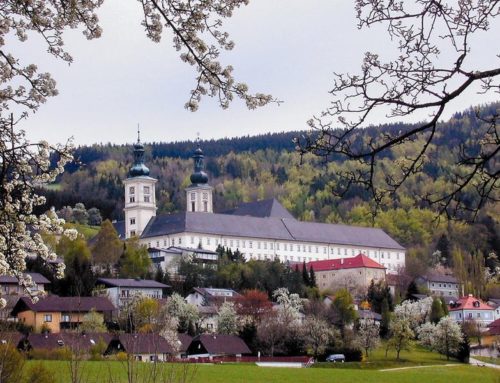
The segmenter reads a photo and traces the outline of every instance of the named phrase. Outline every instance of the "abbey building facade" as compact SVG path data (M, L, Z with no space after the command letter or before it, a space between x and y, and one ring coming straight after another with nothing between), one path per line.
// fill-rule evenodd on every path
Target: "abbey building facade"
M265 260L278 259L283 262L307 262L328 259L350 258L362 254L384 266L388 273L396 273L405 266L405 249L381 229L298 221L275 199L240 204L236 209L222 213L214 213L213 208L213 191L203 165L204 157L203 152L199 146L193 154L194 170L190 178L191 184L186 190L186 210L179 213L156 215L155 185L157 180L149 176L149 170L144 163L144 146L138 141L134 146L134 163L125 182L125 221L116 225L121 235L126 238L138 236L141 242L150 248L165 249L173 247L214 250L221 245L244 254L246 259Z

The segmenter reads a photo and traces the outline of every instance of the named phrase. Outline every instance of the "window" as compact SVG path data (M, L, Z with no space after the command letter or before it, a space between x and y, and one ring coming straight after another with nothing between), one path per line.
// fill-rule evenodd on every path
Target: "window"
M280 250L280 248L279 243L276 243L276 250Z
M70 322L71 318L69 314L62 314L61 319L62 322Z
M190 239L190 243L193 244L194 244L194 237L191 236Z
M133 196L132 196L129 198L129 202L132 203L136 202L135 201L135 197Z
M191 201L195 201L196 197L196 194L195 193L191 193Z
M287 251L288 249L288 247L286 243L284 245L284 250Z
M160 245L160 241L156 241L156 247L159 247Z
M44 322L52 322L52 314L45 314L44 317Z
M206 200L208 199L208 194L209 193L205 192L203 194L203 199Z
M472 318L472 313L469 313L468 316L470 318Z
M270 249L273 250L273 243L270 243Z
M129 194L135 194L135 187L131 186L130 188L129 186Z
M259 242L257 242L257 248L260 249L261 247L261 243Z
M131 225L135 225L136 221L135 222L135 218L130 218L130 223Z
M194 212L195 210L195 202L191 202L191 211Z
M265 241L263 245L264 249L267 249L267 244Z
M211 243L210 237L209 239L208 237L206 241L207 245L210 245Z
M150 196L149 195L145 195L144 198L144 202L149 203L150 201Z
M230 244L231 249L233 246L233 240L229 240L231 241L229 242Z
M347 249L344 249L344 255L347 255Z
M136 231L135 230L131 230L130 232L130 236L132 237L136 235Z
M249 241L249 248L252 248L253 246L253 245L252 241Z
M182 243L182 239L180 236L178 239L178 244L181 245Z
M150 194L150 187L148 186L144 186L143 190L144 192L144 194Z
M207 201L203 201L203 204L204 212L208 212L208 203Z
M167 246L167 241L165 238L164 242L164 246Z

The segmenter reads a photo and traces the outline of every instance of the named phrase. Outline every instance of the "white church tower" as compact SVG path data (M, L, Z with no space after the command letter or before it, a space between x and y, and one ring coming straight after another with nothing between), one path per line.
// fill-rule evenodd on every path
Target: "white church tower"
M186 201L187 205L186 212L200 212L213 213L213 188L208 183L208 177L204 170L204 166L203 162L204 156L198 141L198 146L192 158L194 159L194 173L190 176L191 184L186 190Z
M124 209L125 215L125 237L128 238L135 236L140 236L151 218L156 215L156 206L155 185L157 180L149 176L149 170L144 164L144 147L140 141L139 130L137 143L134 146L134 163L129 172L129 177L124 181L125 193L125 205Z

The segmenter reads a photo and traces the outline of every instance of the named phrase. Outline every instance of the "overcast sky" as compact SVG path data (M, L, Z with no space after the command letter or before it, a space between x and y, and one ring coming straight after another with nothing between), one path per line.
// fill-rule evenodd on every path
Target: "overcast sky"
M193 113L183 109L194 83L195 74L191 67L181 62L172 46L170 36L164 35L162 43L156 44L147 39L140 24L140 4L132 0L106 0L98 13L104 33L99 40L88 41L76 30L65 34L66 46L76 61L70 66L51 58L34 39L23 44L24 57L38 64L40 71L50 71L58 84L59 95L51 99L22 125L31 139L47 139L50 143L63 142L72 135L77 145L96 143L129 143L135 141L137 124L140 123L143 141L172 141L196 138L197 131L205 139L305 129L307 120L327 107L331 97L328 92L332 85L333 73L358 72L364 51L391 53L391 44L382 28L362 31L357 30L352 1L313 0L251 0L249 6L237 10L225 27L236 44L234 50L224 55L223 64L233 64L237 81L247 83L252 91L270 93L284 102L280 106L271 105L250 112L238 99L226 110L220 110L215 99L203 98L198 111ZM475 60L482 65L491 63L498 47L499 27L495 24L492 31L482 38L475 54ZM450 110L462 110L473 104L493 100L492 96L485 100L472 94L453 105ZM377 122L387 122L381 114Z

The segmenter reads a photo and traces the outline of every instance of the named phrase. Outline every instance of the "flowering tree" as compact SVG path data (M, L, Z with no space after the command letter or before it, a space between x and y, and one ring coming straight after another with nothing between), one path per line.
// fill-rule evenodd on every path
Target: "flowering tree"
M224 302L221 306L218 311L217 326L217 332L223 334L235 335L238 331L239 325L238 317L235 308L234 304L231 302Z
M373 320L363 320L360 324L359 328L356 334L356 344L360 347L365 350L365 354L368 358L368 351L374 349L380 344L380 338L379 334L380 330L379 325Z
M398 361L400 358L400 352L403 350L409 350L412 345L412 340L414 337L414 333L411 327L409 319L402 316L397 316L391 321L390 328L391 337L389 340L389 345L393 347L396 351Z
M186 302L183 297L176 293L174 293L168 298L166 306L166 310L167 314L173 317L177 318L179 326L179 331L183 332L187 332L191 326L195 324L199 320L199 316L197 308L193 305Z
M329 324L324 320L318 318L314 316L309 316L302 326L303 336L305 337L306 345L311 348L314 357L316 357L324 352L326 348L334 336L334 332Z
M430 317L431 310L433 299L432 297L428 297L417 301L404 300L400 305L395 306L394 313L395 317L406 319L414 332L418 326L426 322Z
M290 325L298 321L300 313L300 311L303 307L301 299L298 294L290 294L287 288L277 288L273 293L273 297L278 304L278 315L282 323L286 325Z

